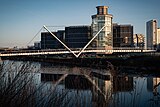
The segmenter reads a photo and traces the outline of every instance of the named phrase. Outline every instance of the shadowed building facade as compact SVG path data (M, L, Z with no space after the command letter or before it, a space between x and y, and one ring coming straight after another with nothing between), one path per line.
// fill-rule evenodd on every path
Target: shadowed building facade
M66 45L70 48L82 48L88 43L91 38L91 27L89 26L68 26L70 27L65 27L65 41Z
M123 25L113 24L113 47L133 47L133 26L131 25Z
M41 35L41 49L55 49L64 48L62 44L55 39L49 32L42 32ZM64 30L60 30L56 32L52 32L53 34L57 36L60 40L64 42L65 35L65 31Z

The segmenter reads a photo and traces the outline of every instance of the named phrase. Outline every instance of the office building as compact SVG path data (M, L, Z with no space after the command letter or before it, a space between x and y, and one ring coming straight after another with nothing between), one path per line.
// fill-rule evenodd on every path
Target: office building
M91 38L91 27L89 26L68 26L70 27L65 27L65 41L66 45L70 48L82 48L88 43Z
M154 19L149 21L146 23L146 36L147 42L146 40L147 44L146 42L147 49L156 49L157 45L157 20Z
M42 32L41 35L41 49L54 49L55 48L54 45L55 47L54 42L57 40L48 32ZM55 34L55 32L53 32L51 33Z
M62 44L57 40L48 32L42 32L41 35L41 49L57 49L64 48ZM52 32L53 34L57 36L60 40L64 42L65 35L65 31L64 30L60 30L56 32Z
M143 34L134 34L133 39L135 48L136 47L144 47L145 42L145 38Z
M112 48L113 46L112 30L112 17L114 17L110 14L108 14L108 7L106 6L99 6L95 7L97 8L97 13L96 15L92 15L92 26L91 24L92 30L92 36L95 36L100 29L104 26L106 27L99 33L98 37L96 37L92 43L93 48L94 47L98 47L105 48L105 49Z
M131 25L119 25L115 23L114 25L113 23L113 47L133 47L133 26Z
M157 49L160 50L160 28L158 28L157 31Z
M37 49L41 49L41 42L39 40L38 42L34 42L34 48Z

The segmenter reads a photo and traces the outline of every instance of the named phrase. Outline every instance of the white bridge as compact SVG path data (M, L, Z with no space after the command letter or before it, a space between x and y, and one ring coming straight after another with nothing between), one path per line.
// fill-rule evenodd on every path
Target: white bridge
M48 55L61 54L65 54L72 53L67 50L53 49L51 50L28 50L24 51L20 50L21 51L15 51L0 53L0 57L7 56L22 56L37 55ZM150 52L155 52L155 50L148 50L134 49L131 50L131 49L126 50L128 49L123 49L111 50L95 49L91 49L89 50L87 49L82 52L83 53L102 53L106 54L119 53L125 53L123 52L128 53L135 53ZM73 52L75 55L79 55L77 54L81 51L75 50L71 52Z
M64 43L58 38L44 25L43 28L44 28L59 42L67 49L55 49L47 50L49 49L45 50L23 50L11 51L5 52L5 51L0 53L0 57L7 56L21 56L38 55L42 55L59 54L63 54L72 53L75 57L79 57L82 53L97 53L110 54L119 52L119 53L123 52L132 53L137 52L135 53L140 52L138 53L145 52L154 52L157 50L146 50L134 48L114 48L110 50L97 48L87 48L89 45L99 34L106 26L103 26L93 37L82 49L71 49Z

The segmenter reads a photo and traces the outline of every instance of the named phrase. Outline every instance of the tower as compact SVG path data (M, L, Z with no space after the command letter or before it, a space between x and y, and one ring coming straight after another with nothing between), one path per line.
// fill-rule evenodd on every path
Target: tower
M157 49L160 50L160 28L157 28Z
M147 49L155 49L157 44L157 20L154 19L149 21L146 23L146 35L147 43L146 46L147 44Z
M113 47L113 43L112 28L112 17L114 17L110 14L108 14L108 6L99 6L95 7L97 8L97 13L96 15L92 15L92 36L96 35L97 31L98 32L104 25L105 27L99 34L95 40L93 41L92 46L95 47L99 47L104 48L106 49L111 48Z

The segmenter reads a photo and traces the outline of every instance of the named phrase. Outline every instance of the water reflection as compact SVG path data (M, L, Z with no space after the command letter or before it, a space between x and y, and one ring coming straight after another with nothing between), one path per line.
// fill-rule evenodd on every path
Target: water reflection
M3 65L1 71L1 76L6 77L1 79L1 91L4 85L12 83L19 71L22 71L22 69L27 69L27 74L21 78L32 82L26 82L30 84L27 84L25 89L23 93L26 92L30 92L34 95L32 96L29 95L23 99L30 97L34 100L34 105L32 100L32 105L46 106L77 107L134 107L139 107L143 106L148 107L160 107L160 77L148 76L144 76L129 74L123 74L125 73L116 74L114 70L114 72L103 69L98 69L78 67L55 66L51 64L47 63L22 62L9 61L4 61L2 65ZM28 65L25 68L24 65ZM18 81L22 81L20 78ZM18 104L15 101L14 104Z

